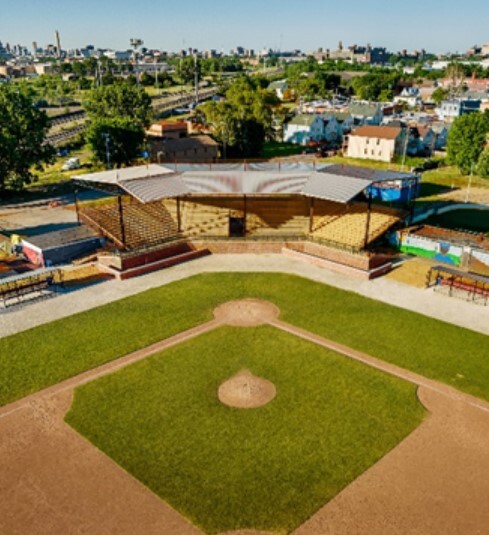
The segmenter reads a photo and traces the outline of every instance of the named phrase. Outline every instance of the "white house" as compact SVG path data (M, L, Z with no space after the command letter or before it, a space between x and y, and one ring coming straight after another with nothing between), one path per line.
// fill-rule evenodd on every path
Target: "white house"
M409 108L414 108L418 107L422 105L422 101L419 88L415 87L405 87L399 96L394 97L394 103L406 103Z
M441 102L440 107L435 110L440 120L451 122L460 116L469 113L480 111L481 102L480 100L458 99L452 99L450 100L445 100Z
M311 141L316 141L318 142L324 139L324 120L318 115L298 115L286 124L284 135L284 142L306 145Z
M271 83L268 87L268 91L275 92L278 98L282 100L283 100L285 91L288 89L288 84L286 80L279 80L281 81L276 81Z
M347 156L352 158L378 160L378 161L391 162L396 154L402 154L404 142L404 132L401 128L385 126L361 126L352 131L347 138Z

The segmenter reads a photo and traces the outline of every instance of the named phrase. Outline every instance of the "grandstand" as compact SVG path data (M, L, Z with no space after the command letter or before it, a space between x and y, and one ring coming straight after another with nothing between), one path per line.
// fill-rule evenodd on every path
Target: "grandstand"
M99 205L79 206L79 218L105 236L121 251L136 251L141 248L153 247L180 240L193 244L231 241L235 243L309 241L357 253L364 252L389 229L399 223L406 213L373 203L369 188L373 182L363 177L328 172L328 166L314 166L298 163L287 165L263 164L179 165L172 169L156 165L79 176L74 178L80 186L103 188L116 194L112 199ZM392 172L387 178L392 181Z
M96 207L88 206L79 211L80 219L88 225L99 231L103 235L117 245L125 249L135 249L164 242L178 237L178 225L168 209L159 202L144 204L133 202L129 196L116 203L109 203Z

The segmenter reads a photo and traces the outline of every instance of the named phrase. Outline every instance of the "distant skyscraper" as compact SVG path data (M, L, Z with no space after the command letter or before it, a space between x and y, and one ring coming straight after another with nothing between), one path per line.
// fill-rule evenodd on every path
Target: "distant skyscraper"
M56 29L55 33L57 53L58 58L61 57L61 45L59 31L57 30Z

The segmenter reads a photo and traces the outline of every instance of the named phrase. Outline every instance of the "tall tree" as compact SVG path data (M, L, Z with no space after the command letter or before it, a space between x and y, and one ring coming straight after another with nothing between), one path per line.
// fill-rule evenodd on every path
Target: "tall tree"
M450 163L457 165L463 173L468 174L471 170L478 162L486 144L486 139L489 132L489 109L483 113L477 112L461 116L455 120L449 132L447 146L447 156Z
M84 106L90 119L90 124L87 130L87 140L93 152L94 159L101 162L107 162L107 152L109 152L109 164L119 166L126 165L138 158L144 146L144 128L149 124L151 116L151 99L143 89L129 83L124 82L98 88L92 91Z
M273 135L273 124L276 110L280 107L280 102L276 96L268 91L257 86L255 81L247 77L241 77L229 87L226 93L226 102L209 102L200 107L204 122L211 127L216 138L222 143L224 156L247 157L259 156L265 139Z
M46 114L33 105L33 92L29 87L18 84L0 84L0 194L8 189L16 190L21 189L32 181L32 167L41 168L43 164L51 163L54 159L55 150L48 144L44 144L49 125L49 120Z

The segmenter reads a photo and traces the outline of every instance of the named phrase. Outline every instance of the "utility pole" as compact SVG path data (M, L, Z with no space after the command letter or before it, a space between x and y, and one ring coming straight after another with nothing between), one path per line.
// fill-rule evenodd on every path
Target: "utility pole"
M105 141L106 155L106 165L107 169L110 169L110 135L107 133L103 133L102 135Z
M142 46L144 43L142 39L138 38L131 38L130 40L130 44L131 46L134 50L134 57L136 72L136 78L138 87L139 87L140 81L139 73L138 52L138 48Z
M199 81L198 64L198 60L197 53L195 53L194 56L194 74L195 94L195 105L197 106L199 102Z
M403 172L406 158L407 150L408 146L409 138L410 131L409 126L406 126L405 131L405 141L403 153L402 163L401 168L401 172Z
M157 94L159 92L158 77L158 63L159 53L155 53L154 55L155 67L155 82L156 90Z

